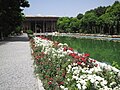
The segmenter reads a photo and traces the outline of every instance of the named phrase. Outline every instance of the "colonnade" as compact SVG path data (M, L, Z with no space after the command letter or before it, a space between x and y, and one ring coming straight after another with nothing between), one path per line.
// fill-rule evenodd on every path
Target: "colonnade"
M24 21L23 25L23 29L24 31L27 30L31 30L35 32L35 33L39 33L52 32L56 31L56 27L57 19L26 19L28 20Z

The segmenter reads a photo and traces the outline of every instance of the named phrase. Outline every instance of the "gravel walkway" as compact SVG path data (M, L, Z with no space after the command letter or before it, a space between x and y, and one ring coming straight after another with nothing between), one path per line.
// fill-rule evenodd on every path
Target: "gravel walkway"
M24 35L16 37L12 37L8 39L6 40L8 41L4 41L0 42L0 90L38 90L38 82L34 75L33 60L31 60L31 56L30 51L29 42L26 34L22 34ZM39 90L44 90L42 89L44 88L40 87L41 89Z

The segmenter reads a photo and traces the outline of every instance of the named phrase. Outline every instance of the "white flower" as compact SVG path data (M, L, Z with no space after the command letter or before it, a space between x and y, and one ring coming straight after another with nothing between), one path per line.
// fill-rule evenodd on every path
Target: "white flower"
M112 70L112 66L108 65L108 70L111 71Z
M86 64L83 62L80 64L84 66Z
M74 52L70 50L67 50L68 55L69 54Z
M76 66L77 64L78 63L73 63L73 66Z
M68 68L71 69L73 67L70 65L68 65Z
M76 80L78 80L78 76L73 75L72 78Z
M98 72L103 70L99 67L94 67L93 70L94 72Z
M62 89L66 88L64 86L60 85L60 88Z
M59 43L58 46L63 46L63 44L61 43Z
M120 78L120 71L117 76L118 76L119 80Z
M65 43L62 45L67 46L69 46Z
M68 90L68 88L64 88L64 90Z
M80 70L76 70L72 73L75 74L79 74Z
M91 83L94 83L96 80L93 78L90 79Z
M112 67L112 69L115 73L120 72L120 70L116 69L118 68Z
M81 90L81 85L79 83L75 86L77 86L79 90Z
M83 90L85 90L87 88L84 84L82 87Z
M91 70L87 70L85 71L89 74L92 74L92 71Z
M105 80L104 79L102 83L105 85L107 84L107 81Z
M85 80L81 80L80 82L82 85L86 85L86 81Z
M105 63L100 63L100 67L103 69L108 65Z
M100 81L101 86L103 86L104 87L107 83L106 79L105 81L104 79L101 83Z
M110 86L114 85L115 83L116 85L116 82L112 82L111 84L110 82Z
M94 84L95 87L97 87L99 83L98 81L95 81Z
M67 77L67 81L70 81L69 77L68 79Z

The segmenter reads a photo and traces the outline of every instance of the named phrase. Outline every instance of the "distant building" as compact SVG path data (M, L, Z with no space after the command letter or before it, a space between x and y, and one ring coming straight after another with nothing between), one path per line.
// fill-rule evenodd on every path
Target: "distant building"
M23 23L23 28L24 32L26 30L31 30L35 32L36 33L52 32L56 31L56 27L57 21L59 17L53 17L49 16L51 17L45 16L27 16L24 18L26 18L24 22Z

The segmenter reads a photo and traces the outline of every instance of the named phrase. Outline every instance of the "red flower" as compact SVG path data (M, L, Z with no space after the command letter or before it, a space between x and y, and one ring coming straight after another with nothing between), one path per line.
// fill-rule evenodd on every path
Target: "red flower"
M64 73L62 73L63 78L66 74Z
M69 48L67 49L73 51L73 48Z
M77 55L74 53L70 53L70 56L75 57Z
M67 49L68 48L64 47L63 51L67 51Z
M99 65L97 64L94 66L97 67Z
M77 62L78 65L81 65L81 62Z
M96 61L97 60L92 61L95 63Z
M38 60L39 58L39 56L36 56L35 59Z
M38 60L39 59L43 57L44 56L36 56L35 58Z
M73 57L76 59L79 59L81 57L77 55Z
M58 83L61 85L62 85L65 83L63 82Z
M84 57L82 57L81 60L86 63L86 61Z
M41 52L42 55L44 55L44 52Z
M47 83L50 85L53 83L50 81Z
M93 61L94 60L90 60L91 64Z
M45 76L45 78L50 78L47 76Z
M50 81L53 81L53 78L49 78Z
M91 55L89 54L84 54L85 57L89 57Z
M44 38L44 40L50 40L48 38Z

